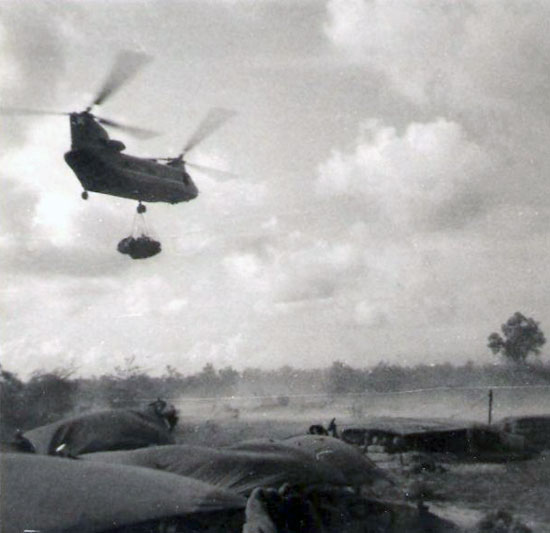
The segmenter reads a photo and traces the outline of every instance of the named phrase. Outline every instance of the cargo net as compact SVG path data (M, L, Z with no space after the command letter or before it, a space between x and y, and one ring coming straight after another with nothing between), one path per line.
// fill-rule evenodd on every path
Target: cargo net
M117 249L120 253L128 255L133 259L145 259L155 256L161 252L161 243L152 237L143 213L136 213L133 223L131 234L127 237L123 238L118 244Z

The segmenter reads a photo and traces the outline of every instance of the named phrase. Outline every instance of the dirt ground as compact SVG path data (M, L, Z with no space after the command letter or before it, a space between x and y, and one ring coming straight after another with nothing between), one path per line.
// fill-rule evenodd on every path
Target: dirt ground
M492 510L503 509L509 512L536 532L550 532L550 454L542 454L536 458L524 461L516 461L504 464L457 464L443 465L448 469L445 473L424 474L424 481L432 490L433 511L437 512L438 505L444 512L446 506L450 511L444 514L450 519L455 510L463 509L462 517L468 523Z
M390 461L386 460L378 462L379 466L390 471L397 480L398 488L380 488L377 494L380 498L414 502L420 493L431 511L455 522L466 530L472 531L476 523L489 512L502 509L510 513L534 532L550 533L550 453L544 454L529 460L497 464L493 463L466 463L443 457L435 457L437 468L433 471L410 472L397 457ZM177 437L180 443L214 446L225 446L245 440L267 437L277 439L306 433L310 423L319 421L305 418L293 419L283 418L280 413L264 411L246 414L241 411L238 416L234 413L219 413L206 420L202 417L193 417L191 413L182 416Z

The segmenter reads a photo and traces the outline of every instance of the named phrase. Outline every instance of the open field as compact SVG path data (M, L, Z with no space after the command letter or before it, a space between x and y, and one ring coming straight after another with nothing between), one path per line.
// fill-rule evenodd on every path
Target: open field
M493 509L505 509L537 532L550 532L550 526L550 455L542 454L537 458L526 461L513 462L506 464L463 464L449 465L447 472L440 474L435 473L425 482L432 488L437 504L433 509L437 513L439 508L451 519L456 508L457 516L470 521Z
M308 425L314 423L327 422L335 416L340 423L346 424L360 422L375 417L387 416L396 417L417 417L440 418L487 422L488 414L488 388L475 387L469 388L442 388L385 393L368 392L359 394L333 395L300 395L255 397L251 396L237 396L225 398L185 398L171 399L183 417L199 417L204 420L237 416L242 419L250 420L275 419L302 421ZM550 413L550 386L528 386L522 387L505 386L493 388L493 421L509 416L536 415Z

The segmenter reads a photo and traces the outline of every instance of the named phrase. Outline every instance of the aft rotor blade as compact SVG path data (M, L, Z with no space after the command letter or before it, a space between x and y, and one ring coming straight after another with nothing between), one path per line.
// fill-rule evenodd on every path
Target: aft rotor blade
M234 173L227 171L223 170L192 163L185 162L185 166L194 168L202 172L213 175L213 177L220 179L234 179L238 177L238 175Z
M184 154L188 152L219 128L229 119L236 114L235 111L221 108L214 108L206 115L184 147L182 153Z
M118 54L112 69L103 86L92 103L90 107L101 104L131 78L136 74L138 70L151 60L151 57L145 54L130 51L126 51Z
M146 129L133 126L126 125L112 120L99 117L95 116L96 120L101 124L111 127L119 129L128 133L138 138L142 139L146 139L151 138L158 135L158 133L154 131Z
M27 108L11 107L4 108L0 108L0 115L30 115L28 116L36 115L49 115L66 116L71 114L67 112L52 111L46 110L40 110Z

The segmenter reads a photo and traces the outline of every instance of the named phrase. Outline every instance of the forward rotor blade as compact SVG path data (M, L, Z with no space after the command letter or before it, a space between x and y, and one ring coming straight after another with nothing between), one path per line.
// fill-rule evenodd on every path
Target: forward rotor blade
M49 115L66 116L71 114L67 112L54 111L31 109L27 108L11 107L4 108L0 108L0 114L9 116L14 115Z
M234 173L227 171L223 170L192 163L185 162L185 166L193 168L211 175L216 178L224 180L225 179L234 179L238 177L238 175Z
M213 108L209 112L199 125L183 149L182 153L185 154L191 150L197 145L219 128L237 112L231 110L220 108Z
M125 125L115 121L108 119L98 117L94 115L97 121L101 124L111 127L119 129L128 133L138 138L142 139L146 139L151 138L158 135L158 133L154 131L146 129L133 126Z
M125 51L118 54L112 69L103 86L92 103L90 107L101 104L131 78L136 74L139 69L152 59L149 55L129 51Z

